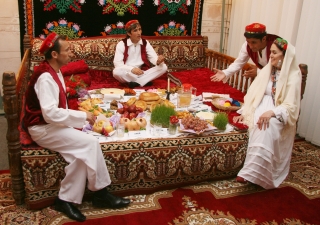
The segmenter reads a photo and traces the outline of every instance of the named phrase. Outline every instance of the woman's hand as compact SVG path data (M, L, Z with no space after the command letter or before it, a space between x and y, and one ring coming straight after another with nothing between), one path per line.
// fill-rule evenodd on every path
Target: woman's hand
M143 74L145 72L139 68L136 67L132 69L131 72L136 75L138 75L138 76Z
M225 73L220 70L214 68L212 69L215 73L214 75L210 77L211 81L216 82L218 82L224 79L226 76L227 75L223 74Z
M262 127L265 131L269 126L269 122L271 118L271 117L275 117L275 115L273 111L272 110L268 110L270 111L267 111L260 116L258 122L257 121L258 127L261 131Z
M241 115L239 116L237 116L233 117L233 122L236 123L243 123L243 121L244 117Z

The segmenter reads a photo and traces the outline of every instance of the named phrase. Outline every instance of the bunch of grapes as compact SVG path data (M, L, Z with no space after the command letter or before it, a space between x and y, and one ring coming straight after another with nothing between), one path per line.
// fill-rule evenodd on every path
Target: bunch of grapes
M181 122L185 129L191 129L197 132L199 132L206 129L208 126L207 127L207 122L204 120L202 120L198 117L191 116L187 116L181 120Z

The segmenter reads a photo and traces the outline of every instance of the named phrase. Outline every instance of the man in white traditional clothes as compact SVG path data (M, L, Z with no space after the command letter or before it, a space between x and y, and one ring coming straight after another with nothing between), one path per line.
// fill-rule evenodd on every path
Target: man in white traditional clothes
M26 111L23 121L29 132L32 138L38 145L60 153L69 164L65 169L66 174L61 183L58 197L55 201L55 209L66 214L70 218L79 221L84 221L87 219L73 203L77 204L81 204L87 180L88 182L88 189L94 192L92 200L93 205L97 207L120 208L129 205L130 200L115 196L108 192L106 188L111 182L104 158L98 140L93 136L79 130L72 128L82 128L86 121L94 125L95 117L92 113L68 109L65 83L61 73L60 68L65 65L70 61L72 54L68 43L65 38L52 32L44 41L39 51L44 54L46 60L41 63L35 70L30 80L28 88L26 92Z
M244 103L242 107L238 112L242 115L234 118L234 122L242 122L249 126L249 139L247 153L243 168L240 171L236 180L243 183L250 182L258 185L266 189L277 188L284 180L289 173L290 163L296 128L296 122L299 116L300 104L301 82L301 73L295 57L295 48L285 40L281 38L277 38L271 46L271 53L269 62L259 73L251 85L244 99Z
M230 77L241 69L249 60L251 58L255 65L251 69L247 71L242 75L248 78L252 77L252 78L256 77L258 72L268 63L270 55L270 48L273 42L278 36L270 34L267 34L265 25L258 23L253 23L245 27L245 31L244 35L247 41L242 45L241 49L237 58L227 69L223 70L219 70L214 68L213 71L216 72L212 77L211 75L211 81L217 82L221 81L226 82Z
M128 83L129 88L132 88L152 85L152 80L156 79L162 75L167 72L167 67L164 62L164 58L162 55L158 55L148 41L142 38L141 37L142 30L140 24L138 20L130 20L125 26L125 28L128 36L117 44L116 49L114 60L114 66L113 75L115 79L122 83ZM151 67L150 62L155 66Z

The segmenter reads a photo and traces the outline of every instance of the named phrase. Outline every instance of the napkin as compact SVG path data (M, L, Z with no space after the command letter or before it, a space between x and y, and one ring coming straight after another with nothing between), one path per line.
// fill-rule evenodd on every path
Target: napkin
M104 94L104 98L103 98L105 102L115 100L119 100L124 96L121 94Z

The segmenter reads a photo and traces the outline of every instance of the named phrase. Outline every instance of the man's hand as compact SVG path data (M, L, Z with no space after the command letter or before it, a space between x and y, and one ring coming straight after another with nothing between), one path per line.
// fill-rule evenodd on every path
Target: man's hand
M251 69L248 70L244 72L243 76L247 78L253 78L257 76L257 72L258 68L255 66L251 66Z
M97 118L93 115L94 114L90 112L86 112L87 116L86 120L92 125L93 125L96 119Z
M163 61L164 63L164 59L163 55L159 55L157 60L156 65L158 65L162 63Z
M239 116L234 116L233 118L233 122L236 123L243 123L243 121L244 117L241 115Z
M144 71L139 68L136 67L134 68L130 71L134 74L139 76L140 75L144 74Z
M257 121L258 127L261 131L262 127L265 131L269 126L269 122L271 118L275 116L274 112L272 110L268 110L270 111L267 111L260 116L258 122Z
M227 75L223 74L225 73L220 70L214 68L212 69L215 73L214 75L210 77L211 81L216 82L218 82L224 79L226 76Z

